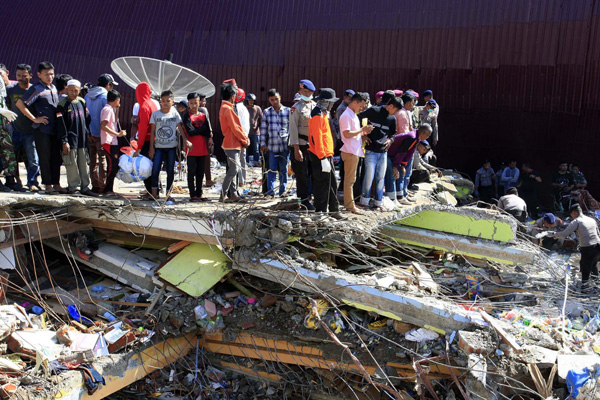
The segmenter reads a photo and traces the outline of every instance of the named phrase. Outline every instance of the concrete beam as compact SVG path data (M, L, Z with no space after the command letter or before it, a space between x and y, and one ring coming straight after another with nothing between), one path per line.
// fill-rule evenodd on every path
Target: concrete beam
M171 239L218 245L231 245L231 240L223 237L226 228L218 221L207 217L193 217L181 214L168 214L155 211L133 210L125 210L117 212L106 212L80 208L69 209L71 216L79 221L88 223L97 228L114 230L142 235L143 234Z
M76 250L70 246L65 242L61 242L62 238L56 238L42 241L44 244L89 267L96 270L109 277L144 293L152 293L155 287L162 287L163 283L158 279L154 277L155 270L158 265L138 255L118 246L106 243L100 243L98 249L93 254L91 260L84 260L75 253L71 253ZM138 264L155 267L150 269L142 267Z
M397 222L398 225L466 236L502 242L513 242L515 239L515 235L517 227L516 221L512 218L493 211L469 207L455 208L457 209L449 208L442 210L424 210L413 216L401 220Z
M534 263L535 253L533 248L529 249L508 243L498 242L480 239L476 239L458 235L415 228L393 225L388 225L381 228L381 232L391 237L401 243L421 248L441 250L448 252L467 256L483 260L494 261L510 265Z
M235 263L233 267L255 276L309 292L323 291L344 303L360 309L374 312L386 317L434 330L443 334L447 331L466 329L487 325L478 313L472 311L468 311L461 307L429 296L421 296L411 293L391 292L375 288L368 285L359 277L339 271L328 270L324 267L317 270L308 269L300 265L289 266L275 260L264 259L257 263Z

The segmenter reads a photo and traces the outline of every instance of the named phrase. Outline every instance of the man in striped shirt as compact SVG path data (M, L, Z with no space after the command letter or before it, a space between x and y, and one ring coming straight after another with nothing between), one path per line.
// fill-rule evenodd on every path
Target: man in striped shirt
M268 91L268 99L271 106L264 110L260 130L260 138L261 152L268 151L269 169L267 175L267 196L274 196L274 185L277 171L279 174L279 195L284 196L287 183L287 168L289 156L288 140L289 138L289 128L290 108L286 107L281 104L281 97L275 88Z

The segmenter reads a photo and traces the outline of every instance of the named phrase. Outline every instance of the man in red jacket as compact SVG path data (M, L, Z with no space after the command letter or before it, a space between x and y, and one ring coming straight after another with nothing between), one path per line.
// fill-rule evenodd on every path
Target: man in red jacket
M139 105L138 120L138 134L137 149L133 156L136 157L141 154L149 158L150 142L150 115L159 108L155 104L151 99L151 92L150 85L145 82L141 82L136 88L136 98ZM152 200L151 194L151 177L148 177L144 182L147 193L142 196L142 200Z
M332 217L340 219L343 218L339 212L339 203L337 197L337 183L334 170L332 157L334 152L334 145L329 120L329 113L337 99L334 89L326 88L322 88L319 93L319 96L314 99L317 103L311 112L311 117L309 121L308 138L308 155L312 171L312 180L315 212L332 212Z

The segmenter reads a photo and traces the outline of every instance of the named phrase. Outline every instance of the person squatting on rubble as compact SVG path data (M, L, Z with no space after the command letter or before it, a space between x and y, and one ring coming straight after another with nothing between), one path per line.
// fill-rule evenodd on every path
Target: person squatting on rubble
M244 131L239 118L234 109L234 102L237 94L237 90L232 83L224 82L220 89L222 101L219 113L219 119L223 136L223 140L222 147L227 157L227 162L228 168L224 180L219 200L220 202L224 202L226 196L228 202L238 202L242 200L237 188L237 178L241 165L240 157L243 149L249 146L249 139Z
M563 220L557 217L551 213L546 213L543 217L538 219L534 222L533 229L533 233L538 234L544 232L562 230L566 227L566 225ZM550 237L546 236L540 238L540 243L542 247L549 250L552 249L555 244L564 242L564 239L560 238Z
M90 121L90 115L86 106L85 100L79 96L81 87L81 83L78 80L72 79L66 83L67 95L60 100L57 107L57 116L56 123L57 137L62 145L62 160L66 170L69 194L81 194L91 196L99 196L89 189L90 179L88 171L88 158L87 138L89 133L88 128Z
M183 113L182 122L187 134L189 140L192 144L192 149L187 156L188 174L187 179L191 202L204 202L209 200L204 197L202 188L206 165L205 158L209 156L209 146L212 142L210 126L206 114L200 111L200 94L194 92L187 95L188 106L188 110Z
M169 90L161 92L160 103L160 109L153 112L150 118L150 143L149 158L153 160L152 171L152 195L155 199L159 197L159 175L164 163L165 169L167 173L167 185L166 190L167 204L175 202L170 196L173 188L173 184L175 175L175 163L179 134L183 137L186 149L192 150L192 144L188 139L179 114L173 107L174 103L174 94Z
M288 148L289 132L290 108L286 107L281 104L281 97L279 93L276 89L270 89L267 94L269 103L272 105L265 109L261 118L260 137L260 150L263 155L263 163L268 163L268 167L266 177L263 173L263 179L267 180L265 195L274 197L274 186L277 175L279 175L279 196L284 196L287 184L288 174L289 146Z
M314 100L317 102L311 113L311 116L309 121L308 152L309 161L312 168L312 181L315 212L330 212L332 217L341 219L343 218L339 212L339 203L337 197L337 182L333 165L334 139L329 121L329 113L337 99L334 89L326 88L321 88L319 94Z
M435 166L430 164L423 158L427 153L431 151L428 140L424 140L417 143L417 151L414 152L413 159L413 172L410 179L410 185L414 185L418 183L430 182L430 175L435 173L438 177L442 177L443 175Z
M527 215L527 206L524 200L518 196L518 190L514 187L512 187L507 190L506 195L502 196L498 201L497 208L503 210L509 214L513 215L519 222L525 222Z
M53 84L54 76L54 65L46 61L39 64L37 73L39 81L28 89L17 102L17 106L25 116L33 122L35 146L38 150L39 162L42 179L46 194L66 194L67 190L60 186L60 174L62 143L58 140L55 128L56 110L59 100L59 96L56 88ZM34 111L36 115L32 113L30 109Z
M600 260L600 229L597 223L594 219L584 215L580 206L577 204L570 207L570 215L573 220L566 229L560 232L549 232L548 237L560 239L561 238L566 238L574 232L576 233L579 243L579 248L581 253L580 268L582 276L582 281L584 288L588 288L587 282L591 276L598 280L598 273L597 264Z

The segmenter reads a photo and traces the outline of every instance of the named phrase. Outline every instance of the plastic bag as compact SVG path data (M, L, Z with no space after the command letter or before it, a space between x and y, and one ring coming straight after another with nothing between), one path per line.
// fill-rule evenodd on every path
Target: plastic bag
M151 176L152 172L152 161L148 158L144 156L132 157L124 153L119 159L119 171L116 176L125 183L140 182Z
M405 339L411 341L417 342L421 342L438 339L439 335L435 332L424 328L418 328L420 329L410 331L405 333Z

